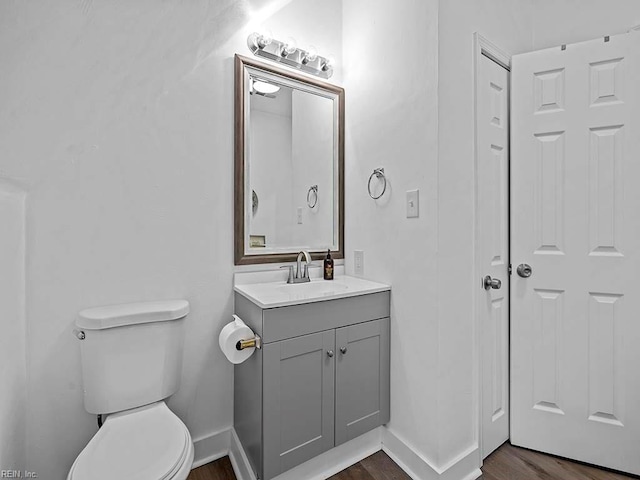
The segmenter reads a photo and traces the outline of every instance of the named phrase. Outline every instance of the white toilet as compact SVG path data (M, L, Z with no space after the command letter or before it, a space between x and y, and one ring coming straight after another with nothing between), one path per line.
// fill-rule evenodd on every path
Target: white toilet
M74 331L80 340L85 409L89 412L106 416L102 426L75 460L66 480L185 480L191 469L194 453L193 442L185 425L163 402L177 390L181 373L185 318L189 311L189 303L183 300L175 300L100 307L82 311L76 323L78 330Z

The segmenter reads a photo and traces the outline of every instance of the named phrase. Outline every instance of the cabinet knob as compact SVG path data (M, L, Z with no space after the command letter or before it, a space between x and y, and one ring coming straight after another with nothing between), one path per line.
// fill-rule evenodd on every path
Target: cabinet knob
M334 358L334 354L333 350L328 350L327 353L328 357L332 358L333 356Z
M345 346L341 347L340 346L340 351L342 354L346 354L347 352L347 347Z

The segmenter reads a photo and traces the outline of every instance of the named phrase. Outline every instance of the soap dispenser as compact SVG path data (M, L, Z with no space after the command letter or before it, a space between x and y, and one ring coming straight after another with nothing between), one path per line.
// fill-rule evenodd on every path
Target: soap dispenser
M333 280L334 278L334 262L331 256L330 249L328 249L326 259L325 257L324 264L324 279L327 280Z

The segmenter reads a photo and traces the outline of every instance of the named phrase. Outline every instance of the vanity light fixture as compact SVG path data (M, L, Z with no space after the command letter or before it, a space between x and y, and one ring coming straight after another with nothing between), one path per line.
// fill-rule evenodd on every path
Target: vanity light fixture
M294 39L290 38L284 41L280 41L272 38L270 32L255 32L248 36L247 44L252 53L257 56L263 57L268 59L320 77L328 79L332 76L335 65L335 60L331 57L323 57L318 55L315 47L310 46L305 50L297 47Z

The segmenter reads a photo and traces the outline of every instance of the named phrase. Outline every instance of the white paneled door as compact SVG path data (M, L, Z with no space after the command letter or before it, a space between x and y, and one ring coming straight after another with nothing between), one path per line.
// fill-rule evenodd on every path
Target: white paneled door
M508 342L509 316L509 226L508 184L509 178L509 71L482 54L477 67L477 226L477 286L479 290L478 305L482 358L482 387L481 412L482 434L481 442L483 459L509 438L509 367Z
M516 445L640 475L640 34L631 33L513 57L512 73L511 252L514 271L511 286L511 441ZM528 263L532 275L519 275L515 268Z

